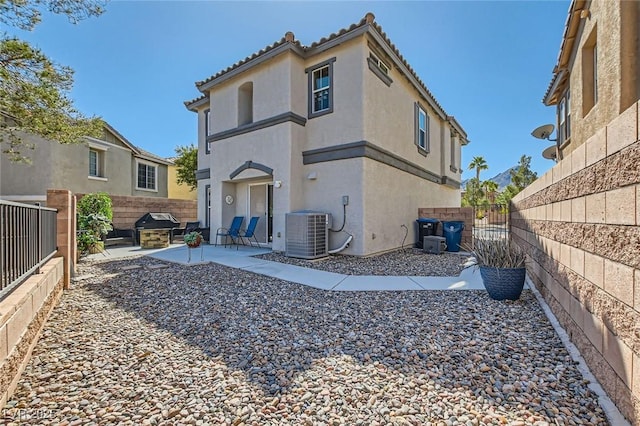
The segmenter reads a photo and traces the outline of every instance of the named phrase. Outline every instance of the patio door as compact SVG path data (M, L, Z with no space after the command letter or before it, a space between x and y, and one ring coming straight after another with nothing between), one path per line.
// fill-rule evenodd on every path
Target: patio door
M255 234L258 241L265 244L272 242L273 192L273 185L269 183L263 184L254 184L249 186L249 218L255 216L260 217Z

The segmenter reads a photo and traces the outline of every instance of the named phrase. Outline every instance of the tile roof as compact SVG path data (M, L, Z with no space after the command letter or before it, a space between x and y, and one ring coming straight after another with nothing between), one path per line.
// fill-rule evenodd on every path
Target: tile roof
M569 6L568 13L556 64L553 70L553 75L542 100L543 103L548 106L557 103L559 99L556 93L557 89L562 86L566 79L570 57L579 27L581 18L583 18L583 10L588 12L589 4L584 0L572 0Z
M167 165L171 161L150 152L142 149L132 143L127 139L112 126L108 123L106 121L102 120L104 127L115 136L121 140L135 155L146 157L151 160L157 161Z
M284 37L270 45L230 66L203 80L196 82L196 86L200 91L203 86L248 63L278 48L287 44L299 51L303 56L312 55L317 49L339 37L352 32L360 28L367 27L372 28L382 39L408 71L409 74L416 80L418 84L428 95L444 118L448 115L421 79L385 33L380 25L375 22L375 16L369 12L360 21L329 35L328 37L324 37L308 46L304 46L297 40L295 40L293 33L287 32ZM184 102L188 109L191 104L204 99L208 96L206 94L190 101Z

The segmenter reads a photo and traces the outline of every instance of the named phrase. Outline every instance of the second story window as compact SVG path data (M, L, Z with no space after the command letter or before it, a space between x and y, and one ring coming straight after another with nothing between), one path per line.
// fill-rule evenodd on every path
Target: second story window
M137 189L157 191L156 180L157 170L157 166L150 163L137 162Z
M105 151L99 149L93 148L89 148L89 177L98 178L105 178L105 170L104 163Z
M430 149L429 138L429 117L424 109L420 105L416 103L416 128L415 143L418 147L419 151L424 154L428 153Z
M557 112L558 116L558 145L563 145L566 141L570 139L571 135L571 120L570 97L570 91L568 87L566 91L558 104Z
M329 66L325 66L313 72L313 113L327 110L330 107L329 100L331 85L329 74Z
M333 62L335 62L335 58L331 59L306 70L309 76L309 110L308 112L309 118L333 112Z
M204 133L205 149L205 153L208 154L210 153L209 142L207 142L207 138L210 134L210 117L211 119L210 109L206 109L204 112Z

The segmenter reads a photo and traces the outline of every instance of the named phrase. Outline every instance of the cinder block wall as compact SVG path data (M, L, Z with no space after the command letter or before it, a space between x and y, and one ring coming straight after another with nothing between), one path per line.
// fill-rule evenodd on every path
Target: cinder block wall
M461 245L471 245L472 241L473 211L473 209L469 207L459 207L457 208L419 208L418 215L419 218L430 218L437 219L441 221L464 221L465 225L462 235ZM442 236L442 226L438 226L437 234Z
M0 407L4 407L8 399L14 391L20 376L29 362L32 350L37 342L41 331L50 313L57 304L62 294L64 285L64 260L60 257L55 257L41 267L41 274L34 274L0 302Z
M148 212L159 213L170 213L184 225L188 221L197 221L197 201L191 200L172 199L153 197L119 196L115 195L111 195L113 207L113 222L115 227L128 229L133 228L136 221L143 215ZM77 194L78 202L84 194Z
M548 172L513 199L511 237L527 250L531 258L528 268L528 274L582 354L590 368L612 400L632 424L640 424L640 136L638 117L639 104L635 104L556 165Z

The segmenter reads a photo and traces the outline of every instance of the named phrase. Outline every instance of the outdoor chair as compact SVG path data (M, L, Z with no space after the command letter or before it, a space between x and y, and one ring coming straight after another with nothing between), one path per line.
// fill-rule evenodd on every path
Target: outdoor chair
M134 229L117 228L112 225L112 229L103 237L104 248L105 247L127 243L131 243L132 247L136 245L136 234Z
M244 238L247 239L251 247L253 247L252 241L252 237L258 248L260 245L255 235L255 231L260 217L251 217L248 227L240 237L244 245Z
M185 227L181 228L172 228L170 233L171 241L169 242L173 243L173 239L177 236L182 236L183 238L187 234L194 231L200 232L200 221L194 221L192 222L186 222Z
M240 234L241 227L244 220L244 216L237 216L233 218L231 226L227 228L222 227L217 229L216 234L216 239L214 245L217 246L219 236L220 237L224 238L224 245L226 249L228 239L231 239L231 245L235 243L238 250L238 240L242 241Z

